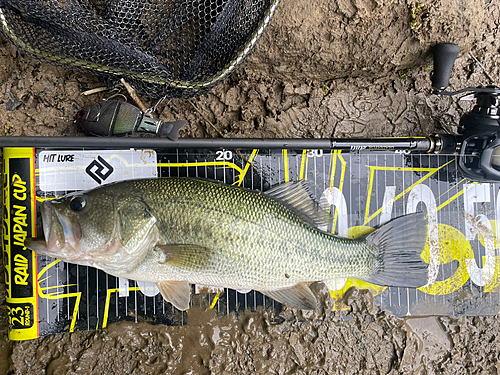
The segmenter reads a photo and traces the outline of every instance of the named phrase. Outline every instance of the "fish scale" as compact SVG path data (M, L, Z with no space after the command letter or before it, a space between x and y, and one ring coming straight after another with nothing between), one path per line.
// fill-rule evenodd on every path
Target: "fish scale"
M168 242L199 245L210 250L212 258L197 283L207 283L235 288L271 289L293 285L298 282L323 280L356 274L361 276L373 273L378 263L377 255L367 249L367 244L360 241L350 241L330 235L309 226L296 214L282 203L262 193L235 188L217 183L180 178L172 178L167 180L137 181L133 183L134 190L145 191L144 199L161 224L162 231ZM179 274L172 276L171 270L163 271L159 268L153 281L162 281L167 277L182 280L186 273L179 269ZM186 269L199 269L200 265L191 263Z

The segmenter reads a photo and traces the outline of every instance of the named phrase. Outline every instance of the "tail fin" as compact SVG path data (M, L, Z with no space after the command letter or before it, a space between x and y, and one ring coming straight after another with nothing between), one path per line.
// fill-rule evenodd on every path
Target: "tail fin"
M423 213L415 213L396 218L385 224L367 236L366 241L380 251L380 265L372 276L363 278L363 280L379 285L385 286L418 287L425 285L428 279L428 265L421 258L421 254L424 249L427 237L427 222Z

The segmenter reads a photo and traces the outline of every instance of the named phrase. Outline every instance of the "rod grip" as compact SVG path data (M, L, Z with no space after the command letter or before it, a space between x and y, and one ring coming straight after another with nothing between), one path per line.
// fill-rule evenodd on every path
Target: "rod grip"
M455 61L460 51L458 44L448 43L439 43L433 48L434 68L434 72L432 76L432 86L435 90L440 91L444 90L448 87L452 69Z

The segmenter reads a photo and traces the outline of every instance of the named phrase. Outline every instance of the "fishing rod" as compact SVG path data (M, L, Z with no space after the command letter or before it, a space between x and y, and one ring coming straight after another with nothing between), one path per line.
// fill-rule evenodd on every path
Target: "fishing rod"
M465 177L478 181L500 181L500 88L493 86L470 87L454 92L446 92L454 62L459 52L458 44L436 44L433 50L434 60L434 73L432 77L433 94L444 96L451 96L465 94L460 100L476 100L475 107L461 117L457 135L445 134L433 134L426 137L416 137L360 139L296 139L216 138L178 138L178 132L185 125L186 121L164 122L128 103L109 100L82 109L77 115L76 124L88 133L99 137L0 137L0 147L81 148L150 148L219 149L223 148L242 149L264 148L273 149L333 149L360 152L365 151L399 151L403 153L453 154L457 156L459 169ZM138 133L153 133L164 137L114 137L118 135L129 135Z

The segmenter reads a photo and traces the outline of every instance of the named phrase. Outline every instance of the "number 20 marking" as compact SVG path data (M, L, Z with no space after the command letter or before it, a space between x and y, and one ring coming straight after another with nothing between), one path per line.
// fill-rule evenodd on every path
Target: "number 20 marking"
M219 150L217 151L216 152L216 160L219 161L224 161L232 159L233 157L232 151L228 150Z

